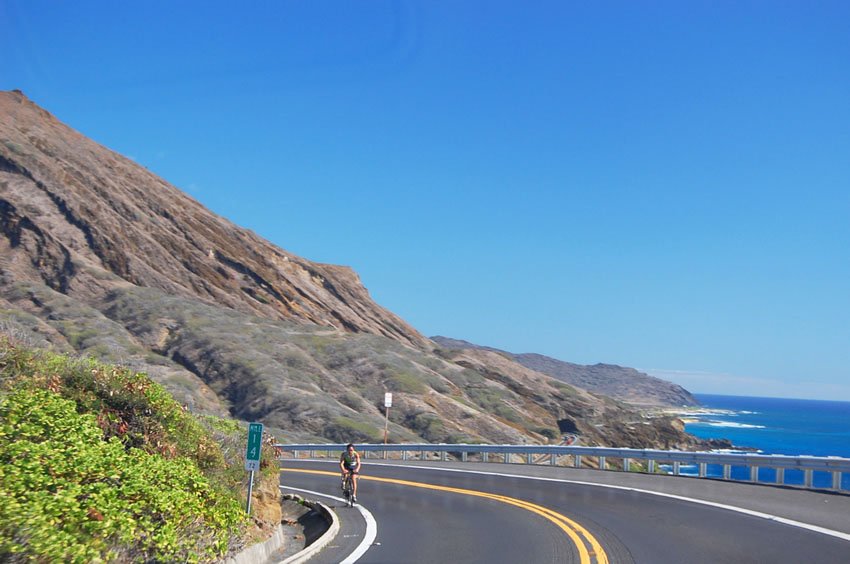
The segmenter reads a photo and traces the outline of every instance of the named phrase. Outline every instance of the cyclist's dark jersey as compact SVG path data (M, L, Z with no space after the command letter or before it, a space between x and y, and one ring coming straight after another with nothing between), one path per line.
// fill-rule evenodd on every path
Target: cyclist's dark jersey
M341 461L344 467L348 470L353 470L357 467L357 462L356 451L349 455L347 451L341 455Z

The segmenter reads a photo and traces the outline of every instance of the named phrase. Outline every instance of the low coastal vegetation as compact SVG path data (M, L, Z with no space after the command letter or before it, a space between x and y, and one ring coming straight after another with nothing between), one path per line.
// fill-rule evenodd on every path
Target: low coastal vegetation
M0 336L0 554L0 561L212 561L241 548L257 526L245 516L245 477L241 457L245 442L245 428L237 422L213 417L197 417L175 401L162 387L142 374L89 359L79 359L18 346ZM264 452L262 479L276 483L276 469L271 452Z

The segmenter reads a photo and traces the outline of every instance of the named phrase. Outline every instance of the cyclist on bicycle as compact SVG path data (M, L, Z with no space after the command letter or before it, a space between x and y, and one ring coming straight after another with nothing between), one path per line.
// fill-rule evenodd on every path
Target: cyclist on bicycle
M355 451L354 444L350 443L346 446L346 450L341 454L339 464L342 477L342 482L343 488L347 472L352 474L353 494L352 502L356 502L357 492L357 477L359 473L361 465L359 453Z

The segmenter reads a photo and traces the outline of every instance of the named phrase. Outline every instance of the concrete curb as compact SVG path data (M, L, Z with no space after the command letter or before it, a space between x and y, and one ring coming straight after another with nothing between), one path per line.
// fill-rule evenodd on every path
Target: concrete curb
M281 561L274 560L279 564L300 564L307 561L334 539L340 528L340 524L336 515L329 507L318 501L305 500L304 504L311 508L319 511L329 525L328 529L315 541L297 553ZM254 564L271 562L272 555L284 546L286 531L283 526L279 525L271 537L263 542L255 544L235 555L220 561L220 564Z
M314 556L330 542L333 540L339 531L340 527L339 521L336 515L329 507L322 503L317 501L305 501L306 504L312 508L317 510L322 514L329 525L328 529L315 541L296 554L280 562L279 564L300 564L307 561Z
M239 553L222 561L223 564L254 564L260 562L267 562L273 553L282 547L284 543L285 531L281 524L276 529L271 538L261 543L257 543L251 546Z

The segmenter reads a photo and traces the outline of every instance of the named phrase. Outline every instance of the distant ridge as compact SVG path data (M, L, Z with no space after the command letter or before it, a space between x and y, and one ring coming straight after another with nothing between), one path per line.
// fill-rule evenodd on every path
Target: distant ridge
M521 365L541 373L546 374L564 382L596 393L603 394L636 406L694 406L700 404L692 394L679 385L651 376L635 369L611 364L581 365L563 361L535 353L518 354L478 345L462 340L439 336L430 338L443 348L457 350L470 349L480 349L507 355Z

